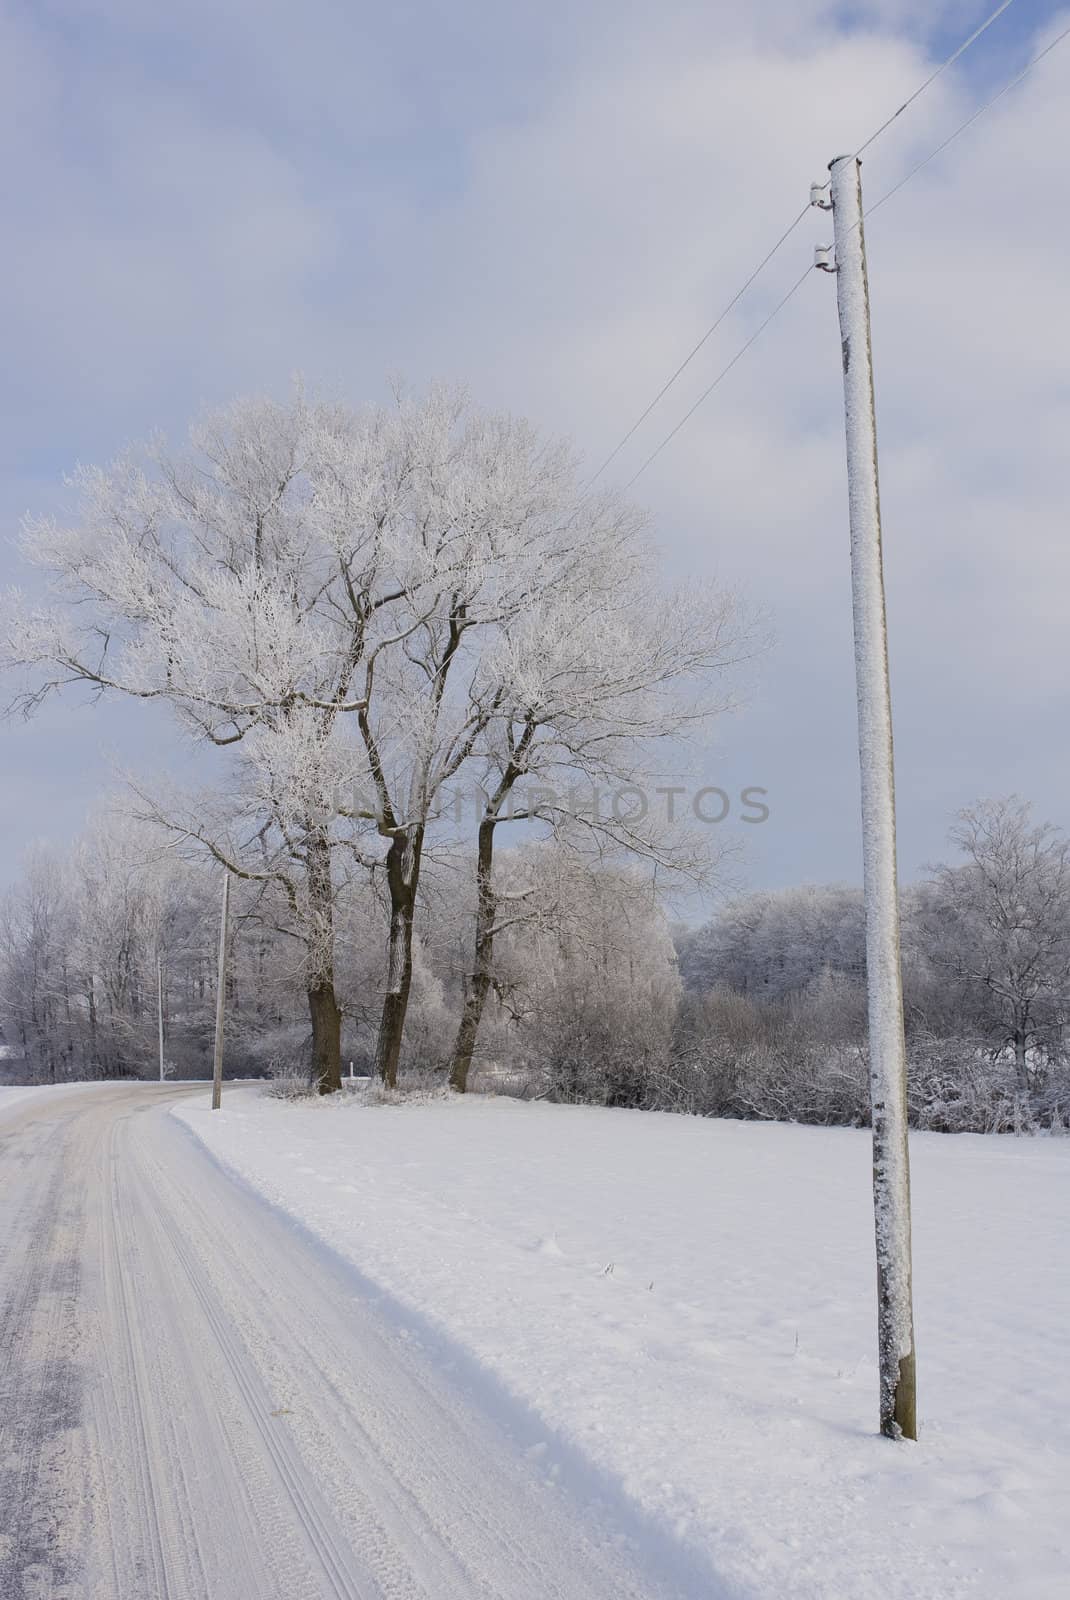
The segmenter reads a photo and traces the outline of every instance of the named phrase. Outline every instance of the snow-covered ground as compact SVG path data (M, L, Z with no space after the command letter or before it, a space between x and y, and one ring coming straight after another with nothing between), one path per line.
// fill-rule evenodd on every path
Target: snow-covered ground
M55 1085L7 1086L0 1087L0 1123L8 1116L35 1100L81 1092L102 1087L98 1084L88 1083L68 1083Z
M464 1369L487 1403L508 1417L548 1471L625 1493L672 1542L714 1564L729 1595L853 1600L968 1596L1033 1600L1064 1594L1070 1555L1070 1283L1066 1269L1070 1194L1070 1140L924 1136L912 1139L921 1442L897 1445L875 1436L874 1292L867 1134L484 1100L377 1105L275 1102L245 1088L228 1092L220 1114L189 1103L176 1110L216 1156L371 1278L434 1356Z

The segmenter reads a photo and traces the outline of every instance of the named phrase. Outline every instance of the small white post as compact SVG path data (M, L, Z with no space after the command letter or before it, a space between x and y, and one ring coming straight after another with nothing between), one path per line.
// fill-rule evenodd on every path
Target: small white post
M157 954L157 987L158 1021L159 1080L162 1084L165 1079L164 1044L164 1021L163 998L162 963L161 955Z
M851 154L830 162L838 305L844 384L862 821L877 1276L881 1432L890 1437L917 1438L915 1353L911 1277L911 1231L907 1117L907 1076L903 1013L896 855L893 748L882 555L869 300L859 159Z
M212 1109L219 1109L221 1104L223 1056L223 1038L226 973L226 951L230 873L224 868L218 961L213 1076Z

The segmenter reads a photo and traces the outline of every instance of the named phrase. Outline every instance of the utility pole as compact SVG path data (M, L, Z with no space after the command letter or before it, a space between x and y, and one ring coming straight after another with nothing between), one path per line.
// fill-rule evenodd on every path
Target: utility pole
M157 960L157 991L158 1015L159 1080L162 1084L165 1079L164 1042L163 982L162 977L162 957L158 951Z
M906 1070L896 858L893 748L881 536L870 318L859 159L851 154L830 161L830 198L834 224L835 264L829 264L827 246L818 250L815 264L836 274L844 385L862 822L877 1279L881 1433L893 1438L917 1438L915 1354L911 1278L911 1235ZM829 210L815 185L812 202Z
M223 1036L225 1001L226 957L230 872L224 868L218 960L213 1075L212 1110L219 1109L221 1104L223 1056Z

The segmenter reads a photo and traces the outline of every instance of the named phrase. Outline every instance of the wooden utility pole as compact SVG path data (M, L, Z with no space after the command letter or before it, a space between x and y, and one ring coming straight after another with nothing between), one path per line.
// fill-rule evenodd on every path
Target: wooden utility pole
M917 1438L915 1351L912 1302L910 1193L907 1124L907 1075L903 1012L896 855L893 748L881 535L869 300L859 159L851 154L830 161L835 266L818 256L818 264L836 273L844 384L863 846L874 1202L876 1235L881 1433L894 1438Z
M223 1056L223 1039L226 974L226 958L230 873L224 868L218 961L214 1051L212 1109L219 1109L221 1104Z
M157 959L157 987L158 1023L159 1080L162 1084L165 1079L164 1040L163 982L162 977L162 957L158 952Z

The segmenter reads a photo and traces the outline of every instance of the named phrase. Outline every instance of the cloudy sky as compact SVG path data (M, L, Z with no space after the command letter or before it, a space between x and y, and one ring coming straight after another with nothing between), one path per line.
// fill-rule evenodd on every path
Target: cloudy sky
M11 541L24 511L58 505L61 474L159 428L177 438L200 408L250 390L285 391L292 373L356 401L381 396L387 374L467 379L480 402L511 407L574 437L593 467L608 452L803 203L831 156L857 146L996 4L682 0L428 0L371 5L359 0L186 0L180 8L114 0L5 0L0 27L6 242L0 265L5 322L1 582L26 581ZM1070 825L1068 553L1070 55L1070 39L874 216L868 228L899 788L901 870L909 879L941 853L950 812L981 795L1020 791L1049 818ZM814 272L789 306L634 488L654 517L667 571L722 574L771 612L778 642L757 673L750 702L703 760L709 783L767 788L770 821L746 830L752 884L859 878L846 500L834 280ZM155 712L69 702L0 732L2 876L32 838L70 838L117 766L159 766L169 759L169 730ZM1067 7L1019 0L865 155L866 201L879 197L1070 20ZM829 219L814 211L610 469L624 483L829 238Z

